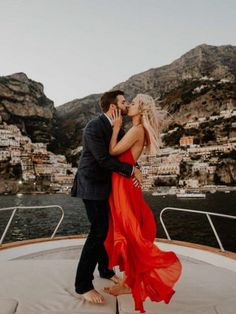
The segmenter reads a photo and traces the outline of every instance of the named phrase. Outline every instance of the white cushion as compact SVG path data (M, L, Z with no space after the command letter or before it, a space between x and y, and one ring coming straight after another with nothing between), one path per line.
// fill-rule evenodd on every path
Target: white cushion
M18 303L17 301L13 299L3 298L0 297L0 314L11 314L16 313L16 310Z

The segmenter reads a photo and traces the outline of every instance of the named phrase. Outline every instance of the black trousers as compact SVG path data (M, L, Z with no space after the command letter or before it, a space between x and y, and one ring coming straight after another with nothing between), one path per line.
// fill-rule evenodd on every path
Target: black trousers
M108 257L104 246L104 242L106 238L108 230L109 214L109 209L110 211L108 200L83 200L86 210L88 218L91 224L91 228L85 243L82 250L80 259L78 264L75 282L75 291L80 294L82 294L94 288L92 282L94 278L93 274L97 264L100 275L103 278L110 278L114 275L114 271L108 269Z

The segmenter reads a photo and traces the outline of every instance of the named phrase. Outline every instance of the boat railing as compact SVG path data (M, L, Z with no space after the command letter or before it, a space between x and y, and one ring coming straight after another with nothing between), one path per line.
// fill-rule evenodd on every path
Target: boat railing
M51 236L51 240L55 235L63 220L64 216L64 211L62 207L58 205L48 205L46 206L19 206L3 208L0 208L0 212L5 211L12 211L11 215L8 221L4 231L1 237L0 241L0 245L2 244L7 233L15 215L16 214L17 210L32 209L46 209L57 208L61 211L61 215L58 223L53 232Z
M217 216L232 219L236 219L236 216L221 214L213 212L211 212L196 210L180 208L172 207L166 207L160 211L160 221L164 230L168 240L171 240L171 238L168 232L165 224L163 220L163 213L167 211L168 210L178 211L187 212L205 215L207 216L209 222L214 234L219 246L221 251L224 252L226 252L225 251L219 236L214 225L210 216Z

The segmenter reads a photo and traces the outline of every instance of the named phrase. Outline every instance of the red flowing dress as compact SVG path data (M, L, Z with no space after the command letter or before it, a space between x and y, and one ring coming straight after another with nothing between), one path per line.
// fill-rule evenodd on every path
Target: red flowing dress
M112 191L109 198L109 203L111 208L111 212L109 220L109 228L105 244L109 259L109 268L111 269L115 266L119 266L120 270L125 272L126 278L125 282L131 289L135 304L135 310L139 310L142 313L144 313L143 303L148 296L153 301L169 303L171 298L174 293L173 287L180 276L182 267L178 258L174 252L161 250L153 243L156 236L156 223L152 211L146 203L143 197L141 189L134 186L131 178L125 177L117 173L112 173ZM134 165L135 162L130 149L118 156L118 158L121 162L125 162Z

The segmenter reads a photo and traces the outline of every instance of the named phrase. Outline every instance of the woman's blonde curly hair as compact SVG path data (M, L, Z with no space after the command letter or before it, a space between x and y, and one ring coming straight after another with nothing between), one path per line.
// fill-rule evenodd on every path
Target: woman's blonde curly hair
M160 137L161 129L161 117L158 116L158 111L154 100L151 96L144 94L139 94L135 97L138 101L139 103L140 112L141 116L141 122L143 125L145 129L146 137L146 142L145 144L146 148L145 153L148 155L156 155L159 151L161 144L161 135Z

